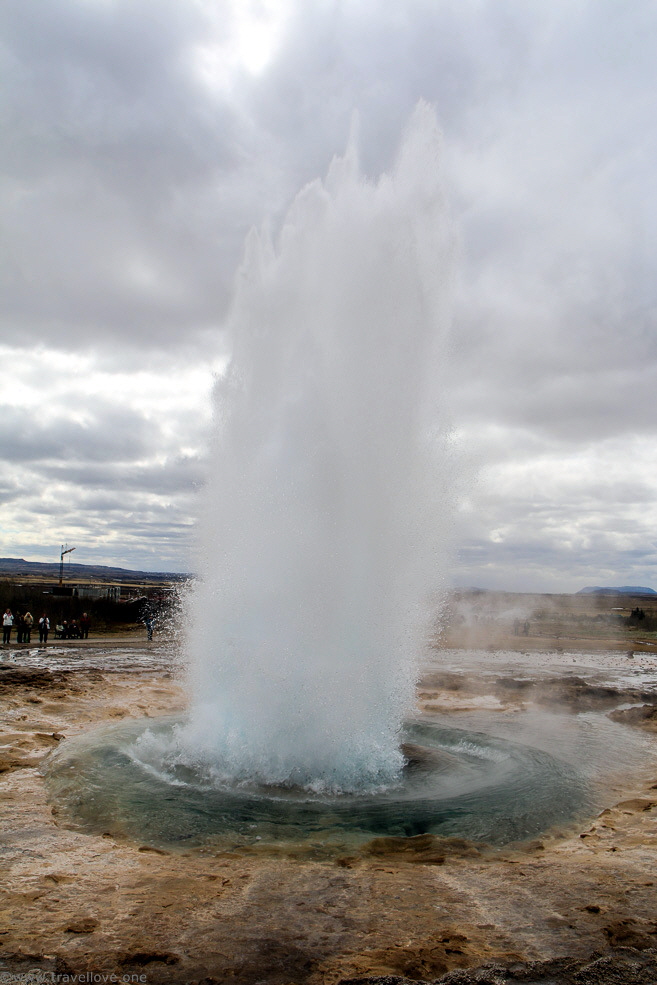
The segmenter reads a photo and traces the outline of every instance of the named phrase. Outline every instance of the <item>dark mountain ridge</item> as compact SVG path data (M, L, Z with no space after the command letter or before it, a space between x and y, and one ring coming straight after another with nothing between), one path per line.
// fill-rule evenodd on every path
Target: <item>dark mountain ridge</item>
M90 565L70 562L64 564L64 574L67 581L76 580L95 581L143 582L183 581L191 576L177 572L156 572L126 569L121 567L98 565ZM59 579L60 562L34 562L13 558L0 558L0 577L41 577L47 580Z
M644 595L651 596L657 594L653 588L636 586L604 587L591 586L579 590L576 594L580 595L585 594L618 595L626 595L637 596Z

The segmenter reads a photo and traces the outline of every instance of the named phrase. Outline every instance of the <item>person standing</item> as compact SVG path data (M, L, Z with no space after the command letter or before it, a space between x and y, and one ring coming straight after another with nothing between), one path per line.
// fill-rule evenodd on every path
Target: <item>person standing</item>
M29 644L31 641L31 633L33 625L34 620L32 615L29 609L24 615L23 619L24 625L24 642Z
M3 615L3 644L10 644L11 630L13 624L13 616L10 609L8 607Z
M39 639L40 643L47 643L48 639L48 635L50 627L50 623L46 613L43 613L38 622L39 632Z
M16 643L21 645L24 641L24 618L22 612L17 612L14 620L14 624L16 629Z
M88 639L91 622L90 618L86 612L84 612L81 618L79 623L80 633L80 638L84 639Z

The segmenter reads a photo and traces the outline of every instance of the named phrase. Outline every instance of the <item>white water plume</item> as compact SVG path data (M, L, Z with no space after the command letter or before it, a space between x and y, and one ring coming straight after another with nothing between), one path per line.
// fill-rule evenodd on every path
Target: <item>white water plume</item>
M303 786L312 790L362 790L394 782L400 771L399 728L414 698L414 662L422 648L426 599L442 585L448 486L439 457L445 441L437 417L436 391L449 308L453 240L441 189L439 132L432 109L420 104L412 119L393 170L374 182L361 175L354 140L343 157L333 161L325 181L316 181L299 192L275 241L264 232L250 234L229 326L232 361L216 388L216 434L212 472L200 525L202 552L198 581L187 614L192 705L189 724L179 732L177 758L205 765L220 780Z

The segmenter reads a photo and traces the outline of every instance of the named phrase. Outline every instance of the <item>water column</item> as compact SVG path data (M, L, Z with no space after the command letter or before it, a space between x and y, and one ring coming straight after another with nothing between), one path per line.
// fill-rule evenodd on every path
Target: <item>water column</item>
M179 732L180 758L204 767L219 781L301 786L318 792L371 789L394 782L400 771L399 728L413 700L414 664L424 644L426 599L441 583L447 506L436 396L448 311L452 245L440 180L440 134L431 108L420 104L412 118L392 170L373 182L362 175L354 139L325 177L308 185L296 197L275 240L266 231L249 234L228 327L232 361L214 393L216 430L212 450L212 470L199 523L199 578L187 611L189 679L192 703L189 724Z

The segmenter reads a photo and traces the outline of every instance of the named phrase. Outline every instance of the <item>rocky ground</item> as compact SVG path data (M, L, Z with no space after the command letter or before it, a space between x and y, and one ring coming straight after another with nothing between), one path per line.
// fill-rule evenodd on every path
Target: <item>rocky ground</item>
M184 695L163 649L154 654L141 639L114 659L108 650L5 651L0 666L0 866L0 981L136 981L152 983L231 983L237 985L334 985L358 982L512 982L644 985L657 982L657 769L653 736L657 720L657 670L649 661L625 674L626 654L576 657L545 655L541 663L522 655L471 655L469 665L448 652L427 665L418 696L424 713L471 718L481 708L491 714L558 704L575 714L591 709L611 715L645 738L646 761L610 781L601 809L577 827L547 833L540 841L495 852L451 838L376 839L348 856L314 858L301 851L246 850L220 854L177 853L67 828L57 806L48 802L40 765L53 748L92 726L129 717L166 715L184 707ZM476 673L476 660L486 660L485 673Z

